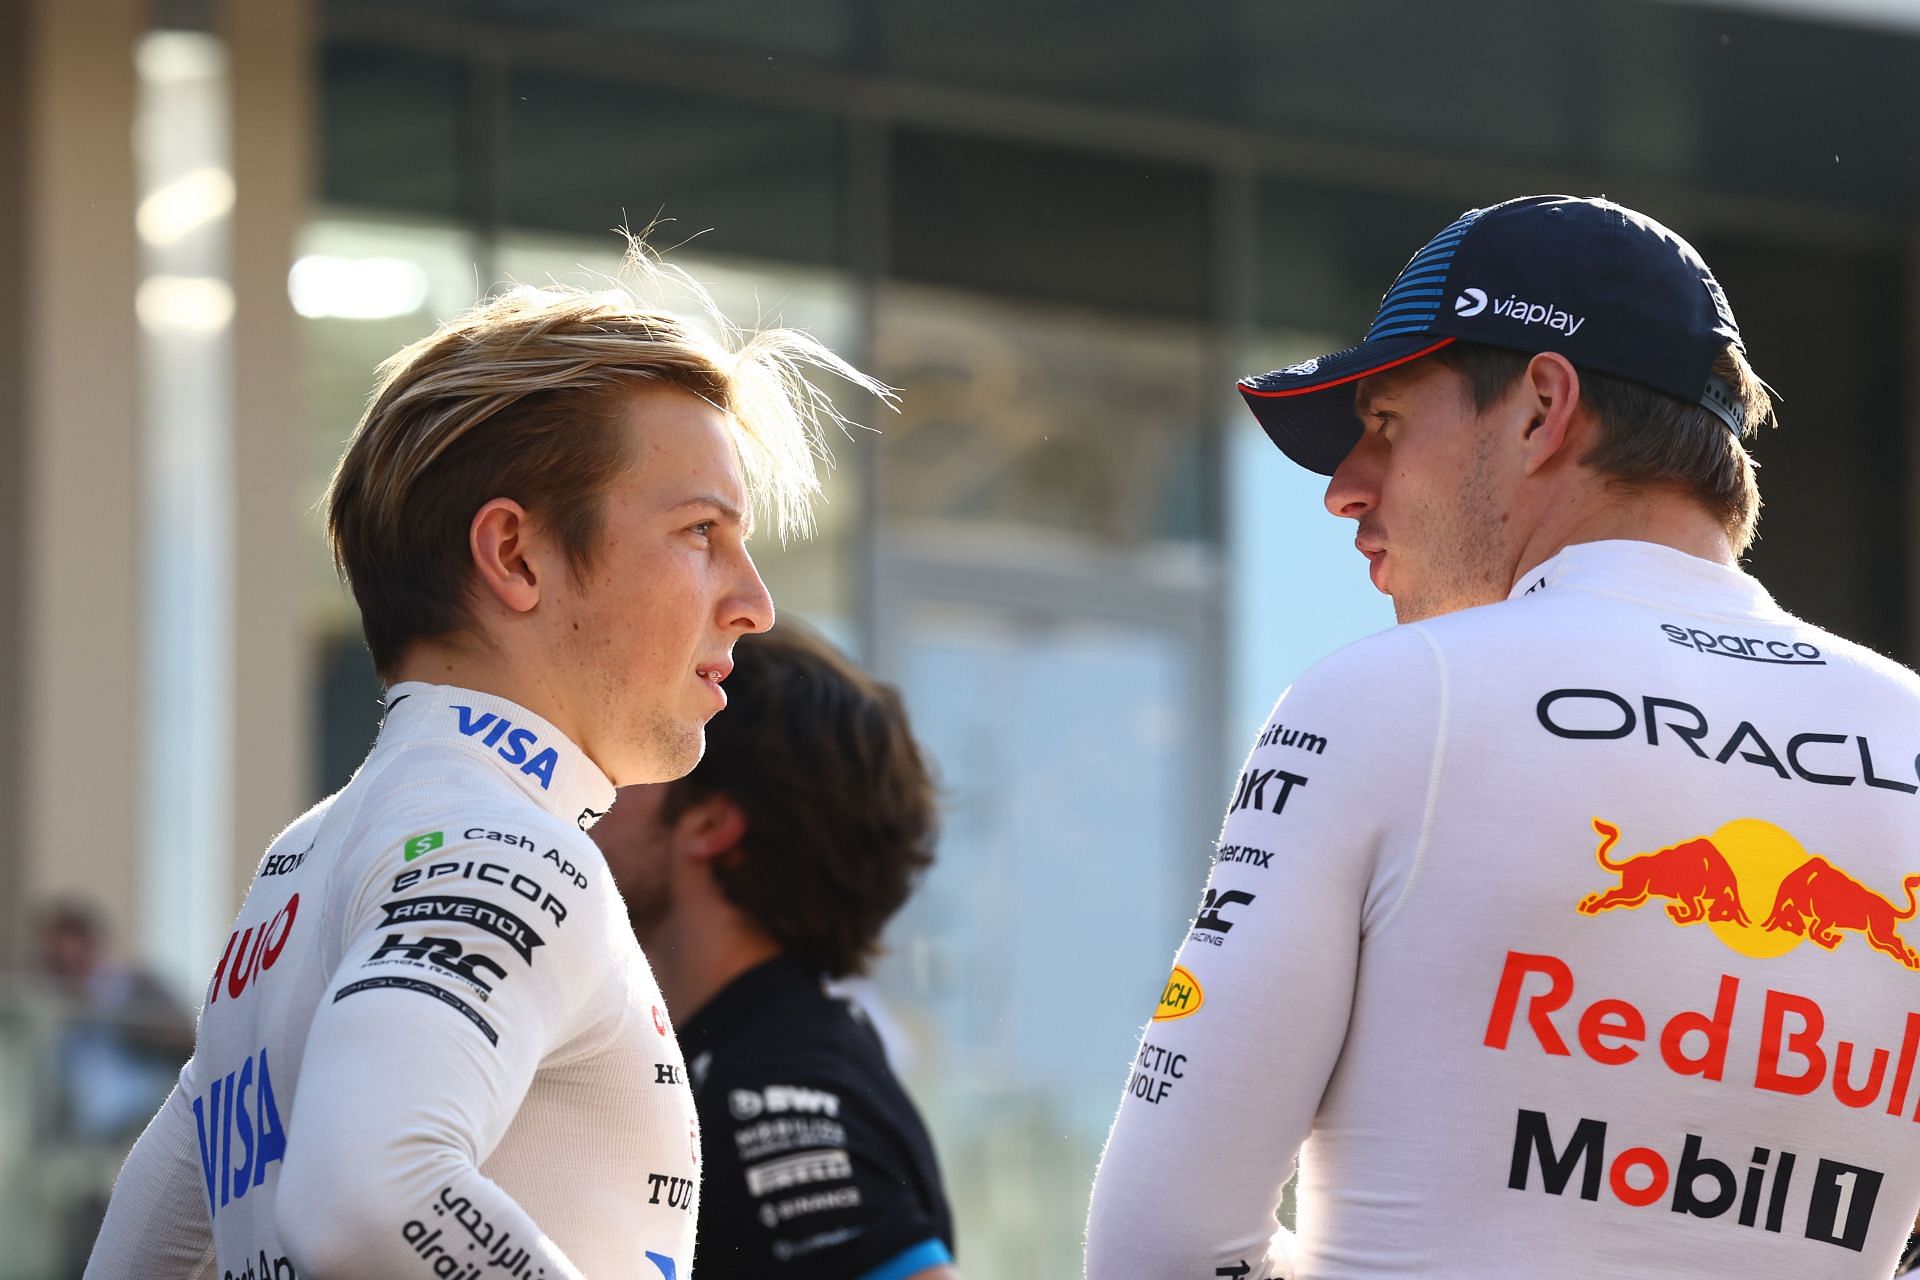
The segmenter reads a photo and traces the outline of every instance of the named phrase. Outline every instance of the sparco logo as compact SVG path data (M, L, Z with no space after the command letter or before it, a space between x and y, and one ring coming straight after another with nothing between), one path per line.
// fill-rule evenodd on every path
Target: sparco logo
M1818 647L1802 641L1771 640L1727 634L1713 634L1699 629L1663 623L1661 629L1670 642L1703 653L1744 660L1775 664L1806 665L1826 665Z

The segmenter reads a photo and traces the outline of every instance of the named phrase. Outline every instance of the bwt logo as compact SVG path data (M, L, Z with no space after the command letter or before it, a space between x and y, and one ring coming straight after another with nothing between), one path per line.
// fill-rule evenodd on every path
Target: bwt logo
M488 711L476 716L472 708L454 705L453 710L458 713L458 727L461 735L480 738L483 744L496 750L501 759L508 764L519 766L519 771L538 780L543 790L550 789L558 760L556 750L547 748L532 752L538 745L537 737L532 730L515 727L508 721Z
M824 1115L837 1118L840 1102L838 1095L827 1091L792 1085L771 1085L763 1090L733 1090L729 1096L729 1108L735 1119L743 1121L753 1120L764 1114L795 1114Z

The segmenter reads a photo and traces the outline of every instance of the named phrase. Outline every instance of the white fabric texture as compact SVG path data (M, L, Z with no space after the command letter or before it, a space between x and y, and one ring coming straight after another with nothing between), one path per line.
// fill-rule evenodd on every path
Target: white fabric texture
M461 1280L681 1280L690 1271L698 1182L697 1115L664 1005L600 853L583 829L612 802L614 786L559 730L514 703L469 690L413 683L394 686L376 747L349 785L282 832L261 862L209 987L192 1060L124 1166L86 1275L90 1278L190 1276L212 1259L211 1275L254 1278L457 1277Z
M1645 542L1575 544L1526 576L1506 602L1393 629L1335 653L1283 695L1234 789L1202 906L1139 1048L1095 1184L1086 1257L1091 1280L1599 1276L1886 1277L1920 1206L1920 922L1911 921L1920 861L1920 682L1910 670L1788 615L1745 573ZM1297 1233L1276 1231L1275 1215L1298 1156Z

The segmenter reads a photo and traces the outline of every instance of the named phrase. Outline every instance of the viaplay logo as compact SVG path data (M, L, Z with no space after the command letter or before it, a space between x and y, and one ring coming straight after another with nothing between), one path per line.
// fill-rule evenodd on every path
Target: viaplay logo
M1915 916L1920 873L1904 877L1905 907L1901 908L1823 856L1810 854L1792 834L1771 823L1748 817L1729 822L1710 834L1616 861L1608 855L1620 837L1619 828L1595 816L1591 826L1600 839L1595 856L1601 867L1620 878L1619 886L1588 894L1576 905L1579 913L1590 916L1617 909L1637 909L1654 898L1667 899L1666 914L1678 926L1704 924L1725 946L1744 955L1763 959L1783 955L1807 940L1831 952L1852 932L1858 932L1869 945L1910 969L1920 969L1920 954L1899 935L1899 925ZM1758 915L1759 904L1771 905Z

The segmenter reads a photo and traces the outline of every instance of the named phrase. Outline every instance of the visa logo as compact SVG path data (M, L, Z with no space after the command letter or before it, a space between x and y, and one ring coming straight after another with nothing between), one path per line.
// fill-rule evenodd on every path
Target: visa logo
M272 1088L267 1051L263 1047L256 1057L249 1057L239 1070L214 1079L207 1093L192 1099L200 1156L211 1217L231 1201L264 1184L269 1164L283 1160L287 1140Z
M544 790L550 788L558 757L553 748L544 748L533 754L532 749L538 747L537 737L531 730L514 727L510 722L488 711L475 715L472 708L456 705L459 731L465 736L480 737L485 746L495 748L505 763L519 766L522 773L536 778Z

